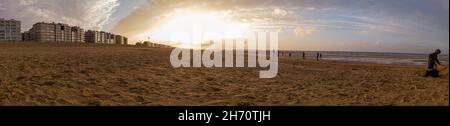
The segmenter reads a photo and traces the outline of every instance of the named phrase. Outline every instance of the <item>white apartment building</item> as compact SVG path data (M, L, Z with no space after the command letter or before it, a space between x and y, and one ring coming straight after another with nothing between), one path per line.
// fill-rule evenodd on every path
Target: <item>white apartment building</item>
M0 18L0 41L20 41L22 40L21 29L21 22L17 20L12 19L10 20L6 20L2 18Z

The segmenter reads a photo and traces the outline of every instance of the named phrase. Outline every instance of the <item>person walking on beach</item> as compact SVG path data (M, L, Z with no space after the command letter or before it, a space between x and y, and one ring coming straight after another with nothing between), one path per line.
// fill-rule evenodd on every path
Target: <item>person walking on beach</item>
M427 70L425 76L426 77L430 76L437 77L439 76L439 70L437 70L437 65L441 65L439 59L438 61L438 56L441 52L440 49L437 49L436 51L430 54L429 53L428 60L428 65Z
M302 57L304 61L305 59L305 52L302 52Z
M322 53L319 53L319 59L322 59Z
M316 58L317 61L319 61L319 55L321 54L317 53Z

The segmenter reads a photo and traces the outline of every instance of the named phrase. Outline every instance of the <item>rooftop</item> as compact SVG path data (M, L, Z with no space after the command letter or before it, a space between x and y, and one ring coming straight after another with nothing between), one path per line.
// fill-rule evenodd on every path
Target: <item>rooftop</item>
M3 18L0 18L0 20L5 21L18 21L20 20L11 19L7 20Z

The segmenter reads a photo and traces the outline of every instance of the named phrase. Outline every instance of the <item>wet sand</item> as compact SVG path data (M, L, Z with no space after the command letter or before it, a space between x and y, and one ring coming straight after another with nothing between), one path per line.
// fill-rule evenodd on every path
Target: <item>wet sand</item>
M18 43L8 43L0 42L0 105L95 105L107 106L112 105L174 105L179 106L190 105L244 105L273 106L277 105L286 106L306 106L363 105L390 106L405 105L409 106L428 105L449 106L449 85L448 68L443 72L444 76L439 78L427 78L419 76L424 72L425 66L399 65L386 65L363 63L305 60L281 57L279 63L279 72L277 77L272 79L259 79L259 70L255 68L172 68L169 59L171 49L115 45Z

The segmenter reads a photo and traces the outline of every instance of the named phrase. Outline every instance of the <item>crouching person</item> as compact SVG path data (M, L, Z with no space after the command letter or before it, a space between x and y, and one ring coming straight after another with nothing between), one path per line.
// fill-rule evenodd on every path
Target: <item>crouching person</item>
M439 74L439 70L437 70L437 65L440 65L440 63L438 59L438 55L442 52L438 49L436 51L430 54L429 53L428 62L428 66L425 76L426 77L430 76L434 77L438 77L440 76Z

